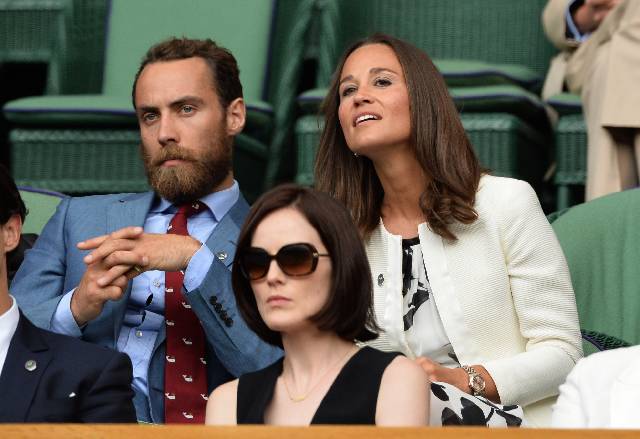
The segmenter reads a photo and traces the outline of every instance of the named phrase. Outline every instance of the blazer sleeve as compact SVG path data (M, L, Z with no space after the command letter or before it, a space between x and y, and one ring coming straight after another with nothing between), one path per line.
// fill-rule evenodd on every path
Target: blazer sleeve
M65 240L65 221L71 200L70 198L65 198L60 203L55 213L43 229L33 248L27 251L24 259L10 287L11 294L15 297L23 313L37 326L44 329L50 329L50 322L58 304L65 292L64 288L66 272L66 260L67 244Z
M558 241L539 204L535 193L528 183L510 179L503 189L494 194L494 208L498 223L514 308L519 319L519 329L525 342L524 352L505 358L493 360L483 364L495 381L502 403L525 405L557 394L559 387L582 354L582 347L575 298L566 261Z
M248 327L238 311L233 291L231 287L231 270L222 262L215 258L200 286L191 292L188 296L192 308L202 323L205 334L219 359L228 371L236 377L248 372L260 369L269 365L282 356L281 350L263 341L252 331Z
M82 422L89 423L136 423L135 409L132 401L134 394L131 387L132 377L132 367L129 356L112 350L112 354L105 364L98 364L100 371L95 380L84 396L82 406L79 417Z
M565 16L566 10L572 0L549 0L542 14L542 22L545 33L554 46L561 50L568 50L576 46L575 42L573 42L566 37L566 21Z

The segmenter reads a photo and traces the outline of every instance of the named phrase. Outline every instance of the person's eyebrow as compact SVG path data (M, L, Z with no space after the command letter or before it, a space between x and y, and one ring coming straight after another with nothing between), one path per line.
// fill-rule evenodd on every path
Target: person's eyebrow
M179 98L173 101L168 105L173 108L181 106L188 103L201 104L205 103L203 99L197 96L194 96L188 95Z
M353 75L347 75L347 76L341 79L339 84L341 84L349 80L352 80L353 79Z
M179 107L185 104L189 103L200 104L204 103L203 99L197 96L186 95L188 96L183 96L171 102L169 105L172 108ZM137 107L137 111L140 113L153 112L158 112L159 107L151 105L142 105Z
M398 75L398 73L393 70L389 68L379 67L375 67L371 69L370 68L370 73L375 74L385 72L389 72L393 74Z
M379 67L374 67L369 70L370 75L371 74L377 74L383 72L389 72L393 74L398 75L398 73L393 70L389 68ZM348 75L341 79L339 84L343 84L342 83L353 79L353 75Z

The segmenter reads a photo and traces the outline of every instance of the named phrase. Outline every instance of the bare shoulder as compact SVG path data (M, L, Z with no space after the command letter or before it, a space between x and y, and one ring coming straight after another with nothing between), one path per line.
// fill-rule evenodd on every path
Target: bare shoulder
M236 425L236 419L238 379L221 385L214 390L209 397L206 410L206 419L205 423L211 425Z
M412 360L399 354L387 367L383 375L382 381L388 380L393 381L399 379L406 381L412 381L415 383L421 383L428 384L428 378L422 367Z
M387 367L384 372L381 381L376 410L376 424L391 426L423 426L428 424L430 385L427 375L421 367L413 361L403 356L397 356Z

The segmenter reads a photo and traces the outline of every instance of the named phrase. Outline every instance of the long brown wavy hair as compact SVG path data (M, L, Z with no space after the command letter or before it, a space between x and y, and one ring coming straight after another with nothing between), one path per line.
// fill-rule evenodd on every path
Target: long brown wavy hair
M459 116L442 77L426 53L406 42L388 35L377 33L352 45L343 55L333 76L329 91L321 107L325 120L315 163L315 179L317 188L332 195L347 206L363 236L368 236L379 224L384 191L371 160L365 157L353 155L346 143L338 117L340 76L347 57L359 47L372 44L385 44L394 51L403 70L408 91L411 119L411 143L416 157L427 177L427 183L418 203L431 230L446 239L454 241L458 239L449 227L455 222L471 225L478 217L474 207L476 193L483 170L479 164L471 144L462 126Z

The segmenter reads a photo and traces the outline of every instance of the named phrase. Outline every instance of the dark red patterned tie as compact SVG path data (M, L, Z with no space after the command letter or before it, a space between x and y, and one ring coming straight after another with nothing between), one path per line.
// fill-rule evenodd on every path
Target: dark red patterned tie
M198 319L182 292L184 272L165 272L165 306L166 340L165 385L165 423L177 423L204 424L207 395L207 385L204 332ZM187 218L206 206L199 202L189 205L180 206L170 223L167 233L182 235L188 235Z

